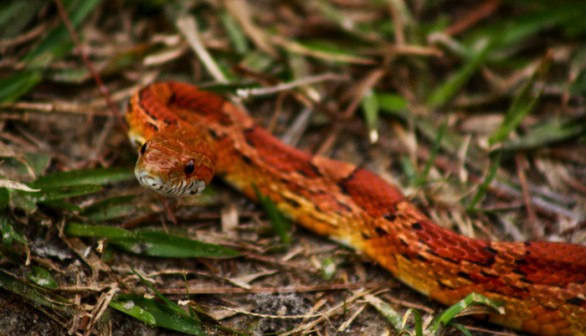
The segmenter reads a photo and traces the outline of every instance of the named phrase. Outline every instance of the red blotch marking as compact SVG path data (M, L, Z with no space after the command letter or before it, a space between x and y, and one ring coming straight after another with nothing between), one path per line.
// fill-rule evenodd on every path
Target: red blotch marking
M491 266L495 260L495 254L487 249L489 245L487 242L462 236L441 227L435 224L428 219L419 222L421 228L414 231L420 241L424 242L429 248L429 252L444 259L455 261L464 260L487 267Z
M177 82L165 82L151 84L140 91L139 99L139 103L145 112L153 118L169 123L173 123L179 118L183 120L189 120L194 117L203 117L209 120L210 123L216 122L222 124L231 124L232 120L223 110L227 102L221 97L212 93L204 91L200 91L197 87L189 84Z
M171 82L167 83L173 92L172 100L167 100L172 106L176 106L192 110L192 113L196 113L208 117L212 117L218 121L223 118L228 118L228 120L223 122L229 122L229 118L220 112L222 111L225 100L221 97L212 93L204 91L200 91L197 87L189 84L177 82Z
M573 245L564 243L542 242L525 243L526 254L524 258L516 262L518 266L518 270L525 274L524 278L531 282L559 286L564 287L572 283L577 283L586 284L586 246Z
M343 191L352 197L355 202L367 211L368 214L375 218L390 214L397 213L396 206L399 202L404 200L403 194L395 187L389 184L381 178L370 172L364 169L356 168L351 174L338 182Z
M156 120L167 123L173 123L177 121L177 115L172 111L171 111L167 105L167 101L173 94L172 88L165 84L161 83L157 83L148 86L139 91L138 100L138 104L147 115Z
M284 144L272 136L271 134L257 126L245 130L244 135L247 142L257 151L260 158L269 166L282 172L290 173L291 172L298 172L305 176L312 178L318 177L319 175L315 168L312 166L310 154Z

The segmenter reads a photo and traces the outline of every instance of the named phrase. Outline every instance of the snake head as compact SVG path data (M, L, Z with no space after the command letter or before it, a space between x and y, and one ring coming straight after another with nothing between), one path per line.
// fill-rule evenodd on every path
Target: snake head
M135 174L140 184L153 190L166 197L181 197L199 194L210 182L214 174L215 166L213 155L209 145L202 135L189 125L185 127L179 127L173 126L159 132L142 144L139 151L139 156L135 168Z

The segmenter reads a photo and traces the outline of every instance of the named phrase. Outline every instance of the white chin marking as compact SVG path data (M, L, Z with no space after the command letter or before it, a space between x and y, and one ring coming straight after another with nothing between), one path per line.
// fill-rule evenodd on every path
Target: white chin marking
M150 175L146 172L142 171L142 172L135 171L135 174L140 184L144 186L152 189L158 192L161 192L164 188L164 184L162 180L158 177L155 177Z
M182 181L181 185L176 188L176 192L178 192L180 197L181 196L186 196L197 195L203 191L205 189L206 185L204 181L198 180L192 180L192 181L188 183L184 181Z
M138 180L141 185L149 188L166 197L182 197L198 195L200 193L205 189L206 183L201 180L192 180L188 183L185 179L178 184L166 183L158 177L150 175L145 171L135 171L135 174Z
M186 181L182 181L179 185L168 185L163 187L163 189L157 191L165 196L170 197L180 197L193 196L197 195L204 190L206 186L204 181L197 180L193 180L188 183Z

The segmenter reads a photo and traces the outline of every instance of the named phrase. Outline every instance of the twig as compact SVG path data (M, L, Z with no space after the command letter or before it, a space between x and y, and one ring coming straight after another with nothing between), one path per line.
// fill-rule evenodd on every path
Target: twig
M322 315L320 314L315 314L293 315L281 315L263 314L255 313L238 309L236 309L224 306L219 306L215 308L222 309L224 309L235 313L247 315L255 317L265 318L272 319L300 319L318 317Z
M295 329L280 335L284 335L282 336L296 334L311 329L324 320L337 313L341 309L346 308L346 307L360 298L372 292L372 290L359 289L359 290L355 292L353 296L347 299L345 299L340 303L330 309L318 318L310 322L303 324Z
M281 138L284 143L294 146L298 143L304 131L309 123L310 118L313 113L313 109L309 108L304 108L301 113L297 116L289 128Z
M104 84L95 68L94 67L81 43L76 31L72 24L62 3L61 0L54 0L60 16L79 52L84 63L97 85L100 92L107 104L109 109L116 117L120 126L123 128L124 132L128 132L128 127L123 121L122 115L120 111L110 98L110 94L108 89Z
M0 39L0 49L10 48L29 41L32 40L48 30L48 29L53 23L49 24L44 21L34 28L29 31L22 34L14 38L8 39Z
M298 293L317 292L328 291L351 290L371 288L369 289L388 288L397 284L392 282L380 282L375 283L361 282L360 283L338 284L325 285L305 286L271 287L256 287L254 286L249 289L230 287L188 287L160 288L159 291L164 294L176 294L183 295L188 292L190 295L213 294L224 294L228 295L239 294L264 294L287 293Z
M392 19L393 25L395 29L395 42L397 46L402 46L405 42L405 35L404 31L405 27L410 23L411 19L406 5L403 0L387 0L388 5L389 9Z
M352 117L360 103L365 93L374 86L382 79L386 72L386 68L377 68L372 71L360 82L352 89L353 97L352 95L352 100L348 106L342 114L343 119L347 120ZM326 139L318 149L315 155L324 155L328 153L345 127L339 124L334 126L334 128L330 133ZM378 133L375 137L378 138Z
M453 24L445 30L445 34L453 36L463 32L478 22L494 13L497 10L501 3L501 0L487 0L476 8L468 12L466 16Z
M114 296L119 290L118 286L116 285L111 287L109 291L101 295L98 299L92 310L91 315L90 313L91 318L83 334L85 336L89 336L93 332L94 327L100 320L102 316L105 312L109 305L109 304Z
M525 173L525 167L527 164L526 160L520 155L522 154L517 154L515 157L516 166L517 170L517 174L522 193L523 200L524 202L528 217L528 223L530 228L531 236L531 240L538 240L543 239L543 228L538 226L537 216L531 200L530 192L527 180Z

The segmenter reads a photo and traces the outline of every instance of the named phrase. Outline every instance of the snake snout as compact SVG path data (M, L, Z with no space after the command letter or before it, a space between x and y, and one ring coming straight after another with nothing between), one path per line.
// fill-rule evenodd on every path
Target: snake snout
M141 185L152 189L158 192L162 190L164 186L163 182L160 178L156 176L152 176L148 171L141 170L137 170L136 169L135 174L138 180Z
M183 179L178 181L171 181L173 180L166 181L155 175L152 175L149 171L140 169L135 169L135 174L139 182L142 186L150 188L162 195L168 197L182 197L196 195L203 191L205 189L206 185L205 181L197 179L192 179L189 181Z

